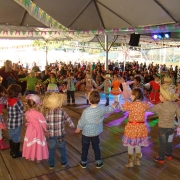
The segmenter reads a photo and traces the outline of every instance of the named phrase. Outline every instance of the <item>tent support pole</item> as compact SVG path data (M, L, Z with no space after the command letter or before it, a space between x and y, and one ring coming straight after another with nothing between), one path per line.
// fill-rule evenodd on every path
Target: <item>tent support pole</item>
M46 41L45 51L46 53L46 66L48 66L48 41Z
M107 73L108 71L108 50L109 52L108 45L108 36L109 35L105 34L105 69Z
M112 46L116 41L119 35L115 35L114 38L111 43L109 47L108 46L108 36L109 35L105 34L105 47L103 44L99 36L100 35L97 35L95 36L103 49L105 52L105 69L108 73L108 53Z

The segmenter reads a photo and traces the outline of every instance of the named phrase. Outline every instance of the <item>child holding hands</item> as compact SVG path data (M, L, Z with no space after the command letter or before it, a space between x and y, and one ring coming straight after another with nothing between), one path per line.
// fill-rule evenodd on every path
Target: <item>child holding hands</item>
M9 136L10 151L10 155L14 158L17 158L22 156L22 152L18 150L20 150L20 135L23 122L24 106L22 102L19 98L19 94L21 93L21 86L16 84L13 84L9 86L7 90L8 95L7 110L7 124Z
M48 142L49 140L49 168L52 169L54 168L55 160L56 143L57 145L58 143L58 147L61 154L61 161L62 167L64 167L68 164L66 152L65 135L65 124L68 124L71 128L75 129L74 123L73 122L69 116L61 107L66 98L65 99L65 94L52 93L50 96L46 96L43 101L43 106L47 109L46 114L47 124L47 128L49 135Z
M134 88L131 93L131 96L132 102L128 102L126 101L123 106L123 110L125 111L129 111L129 116L127 126L126 124L123 138L123 145L128 147L128 163L124 166L127 167L132 167L135 165L134 164L139 166L140 164L140 159L142 156L141 150L141 146L147 146L149 145L148 138L148 130L145 124L145 112L149 107L149 106L148 102L143 102L144 96L143 97L143 92L141 88ZM134 163L134 149L135 151L135 155L136 159Z
M179 118L180 116L180 110L176 102L174 102L177 98L177 96L172 88L166 85L162 85L160 88L160 101L162 102L154 106L147 110L153 112L157 112L159 117L158 125L159 127L158 131L159 141L159 149L158 156L154 157L154 160L162 164L164 164L164 162L165 156L168 160L172 160L172 153L173 149L172 145L174 134L174 117L176 114ZM180 128L180 124L179 122L179 126Z
M100 101L100 95L98 91L96 90L94 90L90 92L89 97L90 107L89 107L84 110L80 119L78 122L77 128L75 131L75 133L79 133L82 129L82 151L81 160L79 164L82 168L86 168L88 152L90 144L91 142L94 151L96 163L96 168L100 169L103 165L104 164L101 158L101 154L99 146L100 141L99 136L100 134L103 130L103 124L104 116L109 113L111 113L114 111L115 107L118 103L114 104L111 106L104 107L106 106L98 104Z
M34 94L30 94L26 97L27 101L27 106L28 110L26 111L25 116L27 121L26 125L27 127L24 139L23 150L22 158L23 157L27 158L26 159L34 161L36 159L38 163L42 160L47 159L48 159L49 155L48 153L48 149L45 136L44 133L44 131L48 131L46 129L46 122L45 118L41 112L39 112L40 110L40 106L42 103L39 96L38 96Z
M110 74L106 74L104 82L100 85L98 89L101 89L104 85L104 91L106 99L106 103L105 106L108 106L109 104L109 94L111 90L111 84L110 77L111 79Z

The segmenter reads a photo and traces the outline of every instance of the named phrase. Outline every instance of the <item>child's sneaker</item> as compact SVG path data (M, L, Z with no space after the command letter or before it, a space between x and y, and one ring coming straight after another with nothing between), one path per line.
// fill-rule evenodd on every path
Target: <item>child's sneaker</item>
M157 156L153 158L154 160L162 164L164 164L164 158L159 158L161 157Z
M80 162L79 164L82 168L86 168L86 163L84 163Z
M61 163L62 167L66 167L68 163L66 161L65 163Z
M99 164L99 163L96 164L96 168L99 169L104 165L103 161L102 163Z
M50 169L54 169L54 165L50 165L49 167Z
M170 162L172 160L172 156L167 154L165 154L165 156Z

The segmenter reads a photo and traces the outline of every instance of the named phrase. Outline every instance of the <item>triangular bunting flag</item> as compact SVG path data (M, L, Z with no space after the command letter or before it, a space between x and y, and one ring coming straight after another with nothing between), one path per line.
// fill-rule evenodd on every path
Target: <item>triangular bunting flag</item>
M52 31L48 31L49 35L53 34L52 33Z
M11 35L15 32L11 30L10 33Z
M91 30L91 33L94 34L98 31L96 30Z
M30 3L30 0L24 0L24 5L29 7Z
M26 33L26 31L23 30L22 33L24 36Z
M38 35L39 35L39 31L35 31L35 34Z

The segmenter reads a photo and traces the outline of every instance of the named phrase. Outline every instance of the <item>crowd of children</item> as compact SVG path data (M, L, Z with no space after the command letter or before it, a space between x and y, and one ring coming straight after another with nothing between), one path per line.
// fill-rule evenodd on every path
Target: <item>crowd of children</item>
M141 75L136 75L132 80L125 74L121 77L117 74L111 75L110 73L104 74L98 74L96 83L92 75L88 70L85 77L76 79L72 71L62 79L57 77L52 71L49 77L43 81L35 77L34 71L31 71L29 75L23 78L19 78L19 81L27 81L26 102L27 103L23 104L20 97L22 90L20 85L12 84L6 89L0 85L0 149L10 149L10 155L14 158L23 157L31 161L35 160L39 163L43 160L48 159L50 169L53 169L55 164L55 156L56 146L57 144L61 155L60 160L63 168L68 164L65 139L65 124L67 124L73 129L76 134L82 131L82 150L81 159L79 164L82 168L86 168L87 163L88 150L91 142L95 154L96 168L101 168L104 164L101 157L101 152L99 147L100 141L99 135L103 132L103 122L105 115L113 112L116 107L129 112L128 122L124 130L123 140L123 145L128 148L128 162L124 167L132 167L135 165L139 166L142 155L141 146L149 146L148 137L148 131L145 122L145 111L157 112L159 117L158 126L159 148L158 155L153 159L163 164L165 158L172 161L172 145L174 134L174 120L175 114L179 119L180 115L179 103L180 91L180 82L176 88L172 84L172 79L169 77L161 77L157 74L154 75L154 78L143 86ZM67 105L75 105L75 85L80 86L83 82L85 86L85 94L87 102L90 106L85 109L80 118L76 127L67 113L61 108L64 101L67 99ZM35 91L35 84L37 83L44 85L48 83L47 88L47 93L42 101ZM20 151L20 135L23 123L23 115L25 115L26 122L25 125L27 127L24 139L23 148L23 152ZM9 137L9 146L4 141L2 135L2 129L5 129L7 126ZM104 92L106 100L106 105L100 105L100 94L98 90L104 88ZM5 105L7 109L7 119L6 124L2 112ZM114 103L110 106L109 98L109 94L114 95ZM67 93L58 87L64 83ZM119 100L121 93L125 102L121 105ZM149 101L144 100L144 93L149 97ZM180 131L178 127L178 135Z

